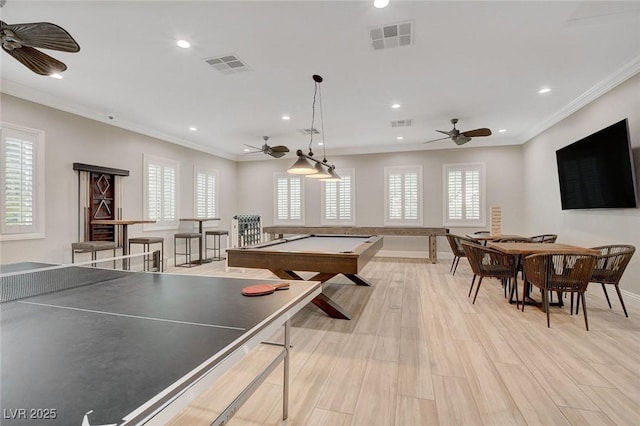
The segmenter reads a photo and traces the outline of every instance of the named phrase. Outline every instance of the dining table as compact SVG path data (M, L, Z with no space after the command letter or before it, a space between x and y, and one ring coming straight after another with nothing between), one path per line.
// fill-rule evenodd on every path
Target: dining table
M523 257L534 254L547 253L551 254L556 253L571 253L599 255L597 250L590 248L561 243L545 243L523 242L488 242L488 247L492 248L503 253L509 254L517 257L519 263ZM541 302L531 298L529 291L529 286L526 285L526 277L523 276L525 292L523 296L523 303L534 305L541 307ZM563 306L561 297L559 297L559 301L554 303L549 304L553 306ZM509 303L515 303L510 297Z

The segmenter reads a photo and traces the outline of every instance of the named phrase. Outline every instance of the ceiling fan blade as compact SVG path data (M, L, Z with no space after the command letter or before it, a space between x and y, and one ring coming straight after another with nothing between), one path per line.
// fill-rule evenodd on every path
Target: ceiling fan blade
M8 25L2 21L1 29L5 36L11 37L11 33L16 36L18 42L24 46L49 49L67 52L78 52L80 47L70 34L60 26L50 23L44 22L15 24Z
M449 139L451 138L449 137L444 137L442 138L441 138L430 140L422 143L429 143L442 140Z
M436 131L441 133L444 134L449 135L450 138L452 133L451 131L447 131L437 130Z
M268 154L273 157L276 158L280 158L285 155L285 152L277 151L270 151Z
M472 138L475 137L479 137L490 136L492 133L490 129L486 128L478 128L480 129L476 129L468 131L462 132L461 135Z
M276 146L275 146L270 149L274 152L280 152L284 154L284 153L289 152L289 151L288 147L282 145Z
M58 60L35 49L27 46L11 50L5 49L3 45L3 49L21 63L37 74L42 75L49 75L62 72L67 69L66 65Z
M471 140L471 138L463 135L461 133L461 135L454 139L453 140L457 145L461 145L465 144Z

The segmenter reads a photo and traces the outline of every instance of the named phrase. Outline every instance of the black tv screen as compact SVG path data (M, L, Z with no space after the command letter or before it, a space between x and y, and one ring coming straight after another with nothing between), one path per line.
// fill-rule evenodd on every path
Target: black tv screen
M633 208L637 206L634 166L630 143L627 119L624 119L595 133L556 151L562 209Z

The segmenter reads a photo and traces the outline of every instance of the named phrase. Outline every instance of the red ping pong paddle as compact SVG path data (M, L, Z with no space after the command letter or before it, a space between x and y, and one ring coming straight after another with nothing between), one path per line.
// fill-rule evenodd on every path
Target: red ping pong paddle
M272 293L277 290L288 290L290 285L287 281L275 284L259 284L246 287L242 289L242 294L246 296L256 296L267 295Z

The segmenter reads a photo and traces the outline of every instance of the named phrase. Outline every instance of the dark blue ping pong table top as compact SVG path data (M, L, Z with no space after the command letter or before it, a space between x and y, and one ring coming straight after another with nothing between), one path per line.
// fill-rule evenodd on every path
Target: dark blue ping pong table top
M126 273L100 283L0 304L1 383L0 387L1 425L42 425L80 426L88 419L91 425L120 424L137 424L208 372L233 351L241 348L250 338L270 324L294 313L321 291L320 283L293 281L290 290L259 297L243 297L240 290L249 285L268 281L149 273ZM21 267L3 267L3 274Z

